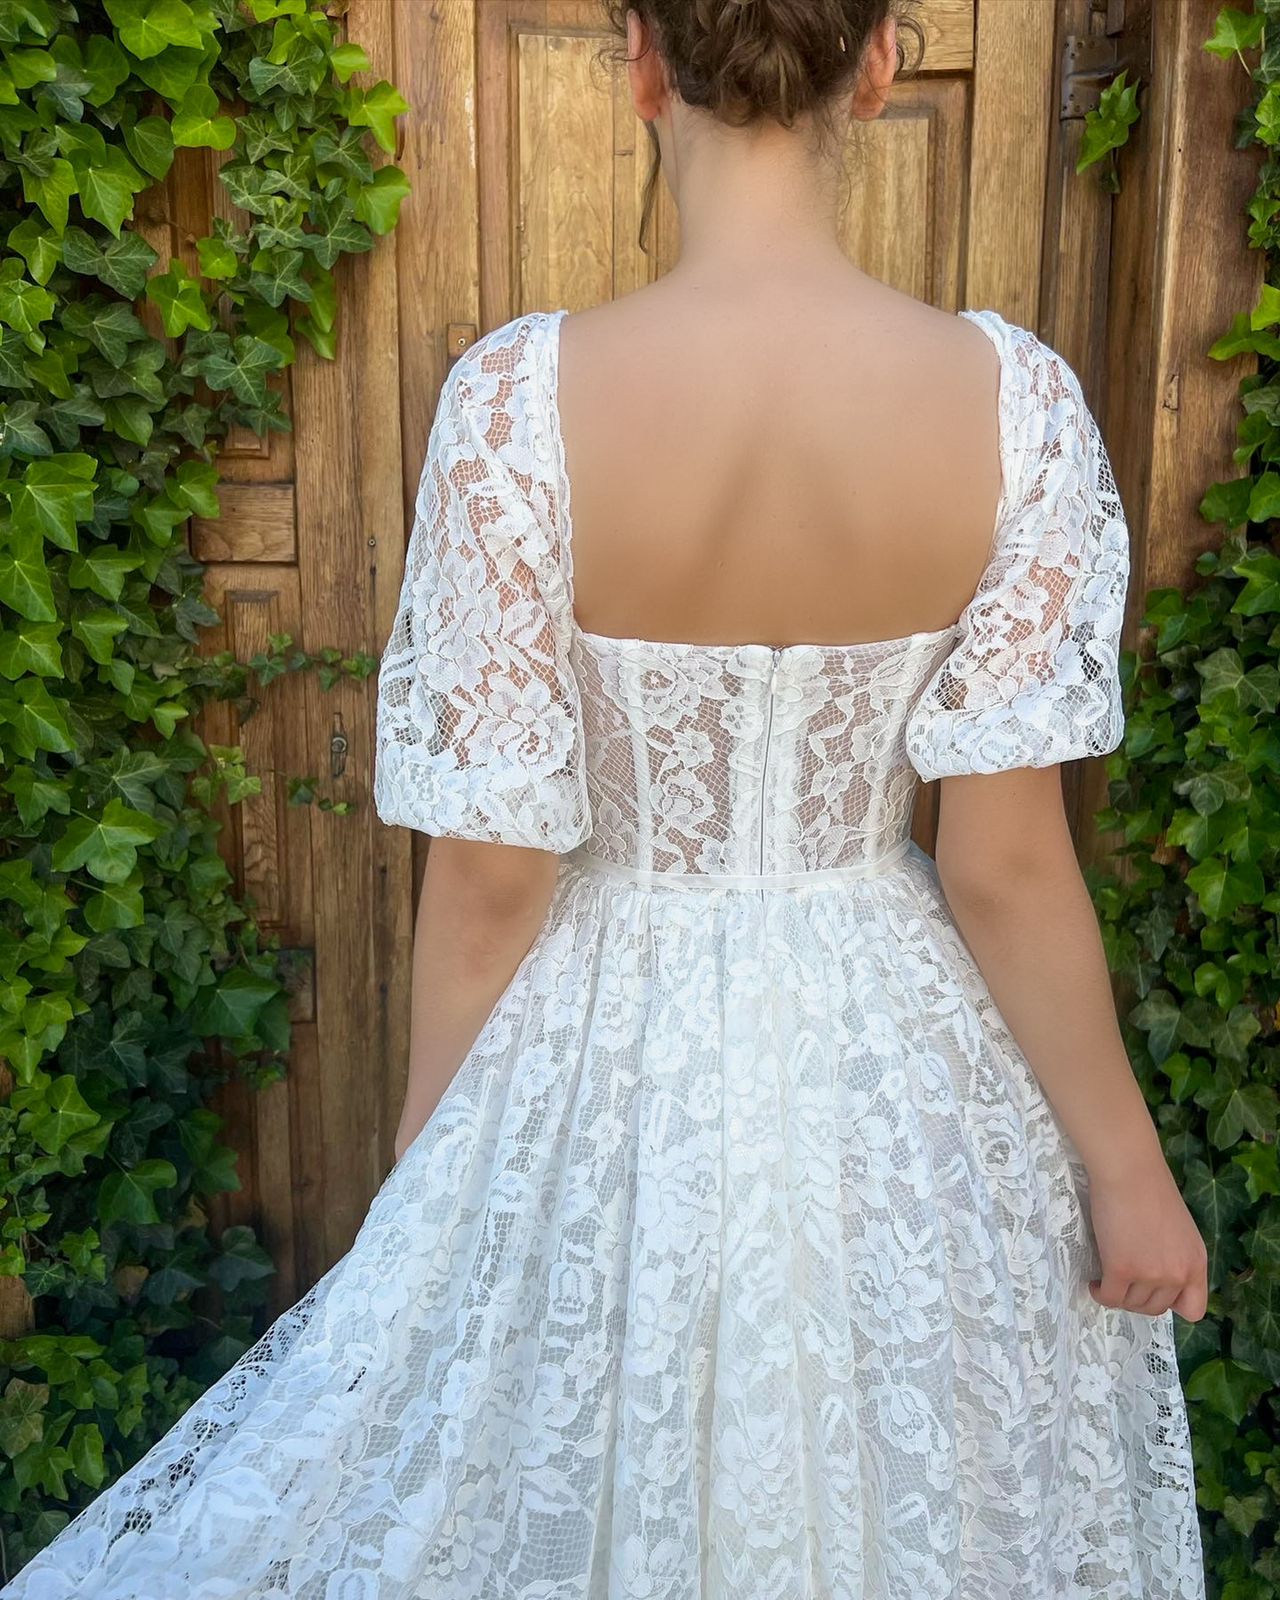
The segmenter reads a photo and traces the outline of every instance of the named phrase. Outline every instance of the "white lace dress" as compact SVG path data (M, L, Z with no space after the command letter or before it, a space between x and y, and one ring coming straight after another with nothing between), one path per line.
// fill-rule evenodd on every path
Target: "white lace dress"
M907 837L918 779L1049 764L1113 749L1122 733L1116 650L1127 578L1127 535L1104 451L1070 369L1032 335L989 312L968 313L1000 349L1003 491L987 574L954 628L850 646L707 646L592 636L573 622L568 489L555 400L560 312L523 315L483 337L450 371L431 436L399 611L380 674L376 801L383 820L446 835L538 846L564 854L548 919L425 1128L383 1185L351 1250L157 1445L2 1592L12 1600L411 1600L1203 1600L1201 1553L1172 1321L1098 1307L1085 1173L951 921L932 863Z

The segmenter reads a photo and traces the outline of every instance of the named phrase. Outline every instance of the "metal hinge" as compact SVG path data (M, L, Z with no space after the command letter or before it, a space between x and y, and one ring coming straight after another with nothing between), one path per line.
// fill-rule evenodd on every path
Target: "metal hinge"
M1098 108L1101 92L1122 70L1128 70L1130 82L1149 81L1152 68L1152 23L1151 0L1108 0L1105 31L1087 36L1067 34L1063 41L1060 81L1059 120L1080 119Z

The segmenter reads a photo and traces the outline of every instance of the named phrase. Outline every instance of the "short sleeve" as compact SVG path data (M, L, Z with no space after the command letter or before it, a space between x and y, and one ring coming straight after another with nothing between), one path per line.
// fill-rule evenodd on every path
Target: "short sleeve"
M1129 572L1129 536L1108 457L1076 377L1064 360L1026 330L1004 323L992 313L977 313L1001 350L1001 447L1004 482L991 556L977 591L958 622L956 642L931 677L907 721L906 739L908 759L924 779L1045 766L1109 752L1119 744L1125 727L1118 659Z
M380 819L440 836L521 845L562 852L583 841L589 831L580 706L569 660L572 603L560 555L557 458L539 394L545 375L535 321L526 317L491 331L456 361L441 391L423 466L395 621L379 664L373 799Z

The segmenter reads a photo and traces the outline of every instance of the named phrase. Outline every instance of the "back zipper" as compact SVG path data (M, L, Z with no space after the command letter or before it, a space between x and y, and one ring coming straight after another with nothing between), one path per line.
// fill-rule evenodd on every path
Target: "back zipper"
M758 836L758 871L763 874L765 867L765 828L767 803L767 779L774 711L775 684L779 660L782 652L780 647L771 647L771 662L768 683L768 701L760 775L759 831Z

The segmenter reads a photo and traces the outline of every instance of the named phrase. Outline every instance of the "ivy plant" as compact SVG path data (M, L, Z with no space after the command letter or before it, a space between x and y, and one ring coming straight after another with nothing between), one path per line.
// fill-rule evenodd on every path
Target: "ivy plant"
M1253 13L1224 9L1205 48L1247 70L1252 100L1240 124L1240 144L1262 153L1257 190L1249 209L1251 244L1264 252L1266 282L1256 306L1237 315L1209 353L1223 362L1249 356L1251 370L1241 379L1236 478L1210 486L1199 509L1222 536L1196 563L1197 581L1187 590L1159 589L1147 594L1139 649L1126 655L1128 718L1124 744L1109 760L1109 804L1097 820L1120 837L1119 870L1093 880L1110 962L1133 1001L1124 1020L1129 1048L1161 1134L1164 1149L1209 1248L1209 1314L1197 1324L1179 1322L1179 1353L1192 1422L1198 1493L1211 1595L1226 1600L1276 1600L1280 1595L1280 1204L1280 730L1280 561L1274 539L1280 511L1280 0L1260 0Z
M1132 126L1139 119L1140 111L1137 101L1139 82L1129 83L1127 69L1122 71L1101 92L1098 106L1085 114L1082 142L1076 165L1077 175L1103 160L1107 161L1098 174L1102 187L1117 193L1120 186L1115 153L1128 142Z
M211 1098L232 1073L259 1084L280 1076L289 1046L286 961L255 921L220 853L217 813L260 788L238 749L207 744L194 729L200 709L221 698L248 710L281 674L314 669L325 683L369 675L372 657L301 651L283 636L250 661L199 652L200 628L216 621L184 534L190 516L217 516L217 445L231 427L286 428L279 381L301 338L330 358L338 336L334 263L394 227L407 180L376 151L390 151L403 101L315 0L0 0L0 796L0 1273L3 1305L26 1313L0 1343L0 1578L7 1578L102 1487L131 1464L257 1336L271 1263L248 1227L211 1228L209 1198L239 1185ZM219 174L240 220L217 219L186 260L162 261L134 224L138 196L165 178L182 148L224 152ZM317 785L293 782L290 798L306 804Z

